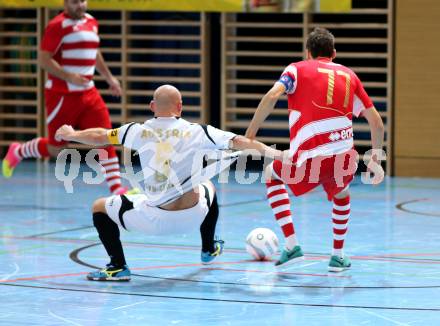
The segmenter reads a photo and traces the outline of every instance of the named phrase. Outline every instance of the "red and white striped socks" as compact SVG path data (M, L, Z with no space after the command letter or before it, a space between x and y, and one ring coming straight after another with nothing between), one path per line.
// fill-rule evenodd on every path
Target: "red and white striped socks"
M266 183L267 191L267 197L270 204L272 208L273 213L277 222L281 228L285 238L286 243L285 244L287 250L291 250L298 245L298 241L295 232L291 214L290 205L290 201L289 196L285 187L282 181L276 180L271 180Z
M118 159L117 155L113 157L108 159L100 159L100 163L103 167L102 172L106 180L108 186L112 194L120 194L126 190L126 189L122 187L121 183L120 168Z
M332 216L333 226L333 233L334 237L332 254L340 257L344 257L343 249L345 237L346 236L350 213L350 196L341 199L335 198L333 200L333 212Z
M35 138L31 140L22 144L15 149L15 155L21 160L25 158L44 158L50 156L47 148L48 142L48 138Z

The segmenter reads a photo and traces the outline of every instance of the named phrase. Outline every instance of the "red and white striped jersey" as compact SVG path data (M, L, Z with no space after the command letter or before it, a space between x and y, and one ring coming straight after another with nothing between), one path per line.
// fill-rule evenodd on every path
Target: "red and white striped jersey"
M288 98L290 141L290 155L294 163L299 166L309 158L343 153L353 148L353 138L352 115L359 116L363 110L373 107L373 103L366 93L360 80L352 70L339 64L333 63L330 59L323 58L315 60L309 60L293 63L286 67L278 82L284 84Z
M41 46L41 50L51 52L55 61L66 71L80 74L91 80L86 86L80 86L69 83L50 74L46 83L46 88L59 92L65 93L83 91L92 88L94 84L92 79L95 71L96 59L100 40L98 34L98 24L95 18L88 14L85 15L83 19L77 20L72 19L65 13L61 13L49 22L45 30Z

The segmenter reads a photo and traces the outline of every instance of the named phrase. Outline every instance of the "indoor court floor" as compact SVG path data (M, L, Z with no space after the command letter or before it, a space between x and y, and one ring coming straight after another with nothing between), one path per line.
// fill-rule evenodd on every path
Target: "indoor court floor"
M107 196L106 185L88 185L79 180L74 185L72 195L65 192L63 184L55 178L54 163L36 163L31 161L22 163L11 180L0 179L1 242L0 247L0 325L282 325L440 325L440 179L389 178L377 188L361 184L358 177L351 188L351 217L345 250L352 260L352 270L337 274L326 272L332 242L331 221L331 204L320 189L306 196L291 199L296 230L306 257L303 262L283 269L276 269L272 262L254 262L244 249L246 235L255 227L266 227L275 231L282 243L282 236L265 199L265 186L260 183L241 185L233 181L218 186L220 216L217 232L225 242L225 252L215 264L206 266L200 264L200 238L198 232L162 237L148 237L141 234L122 231L122 238L128 263L133 273L131 282L122 283L90 282L84 278L88 272L107 263L107 257L92 225L90 207L96 197Z

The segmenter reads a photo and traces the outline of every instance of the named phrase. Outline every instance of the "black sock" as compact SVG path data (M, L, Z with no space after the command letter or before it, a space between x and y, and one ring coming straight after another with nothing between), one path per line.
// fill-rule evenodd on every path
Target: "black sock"
M98 232L99 237L107 252L110 257L112 265L116 267L121 267L126 264L122 246L120 239L120 233L118 225L113 221L112 221L108 215L104 213L99 212L97 213L93 213L93 219L94 225Z
M200 227L200 231L202 240L202 251L205 252L211 252L211 253L215 251L214 244L214 240L216 224L218 219L219 211L216 194L214 194L213 202L210 207L209 211Z

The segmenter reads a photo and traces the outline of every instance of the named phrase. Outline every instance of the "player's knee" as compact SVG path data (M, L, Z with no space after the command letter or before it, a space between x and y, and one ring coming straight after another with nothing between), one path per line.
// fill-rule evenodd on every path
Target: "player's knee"
M94 201L92 208L93 215L95 213L106 213L105 205L106 199L107 198L100 198Z

